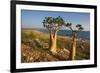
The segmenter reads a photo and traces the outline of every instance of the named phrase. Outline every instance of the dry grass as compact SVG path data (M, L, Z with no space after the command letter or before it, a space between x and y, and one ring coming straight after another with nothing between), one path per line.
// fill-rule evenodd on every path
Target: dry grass
M52 54L49 49L49 34L41 32L34 30L22 30L22 38L21 53L21 62L23 63L36 62L40 62L55 61L62 61L69 60L69 57L70 51L72 47L72 42L70 41L72 41L70 37L66 37L58 36L57 41L57 52L56 54ZM90 57L90 45L89 41L84 41L82 44L82 41L77 39L77 55L76 59L78 60L89 59Z

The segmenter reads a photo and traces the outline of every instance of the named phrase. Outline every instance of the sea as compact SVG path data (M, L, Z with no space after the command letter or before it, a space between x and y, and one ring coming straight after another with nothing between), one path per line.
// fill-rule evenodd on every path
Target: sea
M90 31L79 31L77 34L77 38L84 40L90 40ZM57 34L58 35L67 37L71 37L71 32L72 34L71 30L59 30ZM46 29L36 29L41 32L49 33L50 32Z

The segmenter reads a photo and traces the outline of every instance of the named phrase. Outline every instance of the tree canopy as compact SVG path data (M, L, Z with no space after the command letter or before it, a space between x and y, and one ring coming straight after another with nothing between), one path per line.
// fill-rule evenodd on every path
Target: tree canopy
M43 26L47 28L47 29L51 31L55 31L59 30L62 26L62 24L63 26L65 22L62 17L59 16L55 18L51 17L45 17L45 19L43 21Z

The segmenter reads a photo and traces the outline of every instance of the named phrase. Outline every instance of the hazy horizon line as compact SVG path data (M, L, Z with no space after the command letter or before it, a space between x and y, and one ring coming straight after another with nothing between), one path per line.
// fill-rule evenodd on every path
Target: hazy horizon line
M29 28L23 27L20 28L23 29L47 29L45 28L33 28L27 27ZM62 30L71 30L69 29L59 29ZM84 31L91 31L89 30L81 30Z

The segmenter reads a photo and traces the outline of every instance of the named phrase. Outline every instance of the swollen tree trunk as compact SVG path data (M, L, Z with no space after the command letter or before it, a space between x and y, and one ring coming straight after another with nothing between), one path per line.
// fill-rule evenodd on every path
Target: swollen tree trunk
M76 35L75 33L72 39L73 43L72 44L72 60L75 60L76 56Z
M73 33L72 40L72 47L70 51L70 54L69 59L71 60L75 60L76 54L76 35L77 34Z
M57 46L56 48L57 36L55 32L54 35L50 34L50 47L49 45L50 50L52 53L56 53Z

